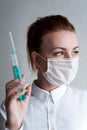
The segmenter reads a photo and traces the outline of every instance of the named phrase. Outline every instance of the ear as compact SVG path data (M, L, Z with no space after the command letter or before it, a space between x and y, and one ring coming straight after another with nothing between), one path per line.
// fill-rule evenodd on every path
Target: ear
M39 61L39 57L37 52L33 51L31 54L33 63L36 68L39 69L40 67Z

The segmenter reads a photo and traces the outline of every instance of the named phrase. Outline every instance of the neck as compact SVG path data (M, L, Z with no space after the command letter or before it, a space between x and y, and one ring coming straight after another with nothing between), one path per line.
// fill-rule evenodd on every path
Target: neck
M42 89L43 89L50 92L51 91L59 87L59 86L52 85L47 81L46 80L41 73L38 73L38 78L35 82L36 85Z

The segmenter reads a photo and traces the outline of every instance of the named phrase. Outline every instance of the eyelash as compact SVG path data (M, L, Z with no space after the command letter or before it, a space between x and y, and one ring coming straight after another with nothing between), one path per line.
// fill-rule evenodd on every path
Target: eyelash
M61 51L59 52L54 53L54 55L64 55L64 52Z
M79 51L74 51L73 53L77 55L78 53L79 55Z
M64 53L65 52L62 51L54 53L54 55L59 55L57 56L64 55ZM71 54L75 54L75 55L79 54L79 51L75 51Z

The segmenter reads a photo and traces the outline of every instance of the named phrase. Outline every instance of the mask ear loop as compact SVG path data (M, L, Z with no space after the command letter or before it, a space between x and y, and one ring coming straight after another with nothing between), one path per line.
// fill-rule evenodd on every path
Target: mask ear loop
M47 70L48 68L48 60L40 54L38 52L38 56L40 56L47 64ZM43 72L43 70L41 69L42 74Z
M38 53L38 57L39 56L45 61L47 61L47 59Z

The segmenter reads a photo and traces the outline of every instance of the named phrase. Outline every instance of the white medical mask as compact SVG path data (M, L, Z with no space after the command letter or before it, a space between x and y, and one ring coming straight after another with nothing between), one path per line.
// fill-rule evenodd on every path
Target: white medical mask
M45 78L50 84L59 86L65 84L66 84L66 85L71 83L75 77L77 73L78 67L78 63L79 59L77 56L76 58L70 59L64 59L52 58L48 58L47 61L47 71L45 72L42 71L42 73ZM45 60L45 58L41 56L40 57Z

